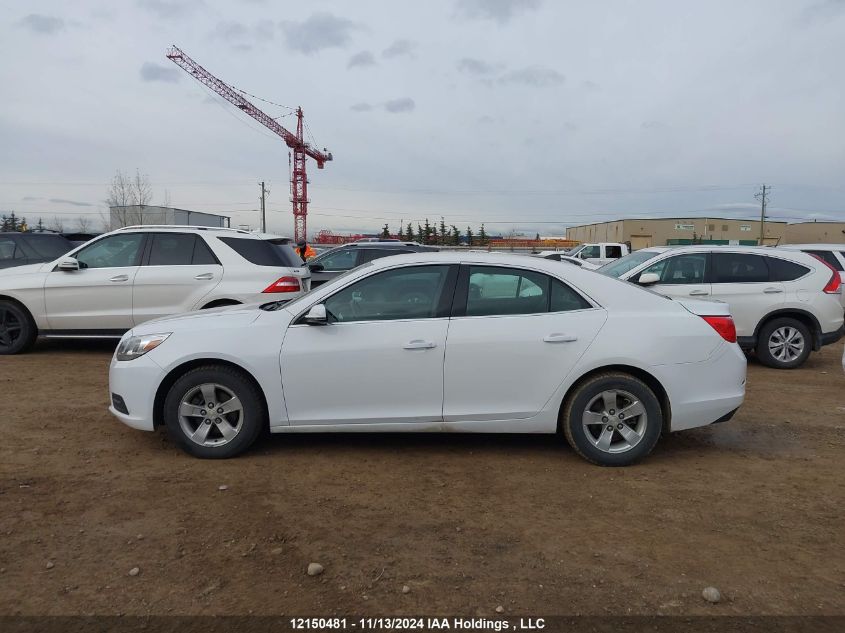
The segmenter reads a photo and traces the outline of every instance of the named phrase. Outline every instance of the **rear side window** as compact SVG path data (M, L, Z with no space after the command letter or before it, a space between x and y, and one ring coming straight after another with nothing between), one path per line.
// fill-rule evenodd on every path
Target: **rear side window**
M298 268L303 266L303 261L295 249L287 239L270 239L265 241L272 244L280 258L284 261L286 266Z
M816 256L820 258L838 271L843 271L843 267L833 252L821 250L808 250L807 253Z
M799 278L811 271L804 266L790 261L769 257L767 261L770 271L770 281L791 281Z
M197 235L193 253L192 264L195 265L217 265L219 262L203 238Z
M715 252L713 256L714 275L713 283L742 283L765 282L769 281L769 271L764 257L759 255L746 253L725 253Z
M556 279L552 279L551 284L550 307L550 312L556 312L586 309L591 307L589 303L575 291L563 283Z
M148 263L151 266L191 265L192 258L195 242L195 236L191 234L167 233L158 233L152 235L152 241Z
M606 248L606 258L620 258L622 255L622 251L620 246L614 245L607 245Z
M276 246L267 241L259 239L252 239L229 237L218 237L218 239L233 249L242 257L251 263L261 266L278 267L287 267L291 265L283 261L277 250Z
M54 259L59 257L72 250L73 246L68 240L58 235L34 235L26 237L26 244L40 256L49 259Z
M466 307L466 316L484 316L532 314L582 309L591 307L584 299L563 283L544 274L526 270L492 267L470 266L467 292Z

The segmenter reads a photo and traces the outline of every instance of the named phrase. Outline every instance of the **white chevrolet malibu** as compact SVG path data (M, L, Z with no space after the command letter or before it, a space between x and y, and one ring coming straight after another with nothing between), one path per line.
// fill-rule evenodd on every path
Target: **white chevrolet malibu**
M469 252L408 254L380 259L358 267L294 301L190 313L144 323L123 336L110 366L111 412L129 426L149 431L163 425L186 451L201 458L227 458L245 451L265 428L274 433L316 432L441 431L513 433L561 433L581 456L598 465L624 466L648 455L662 434L729 420L744 400L746 359L737 345L733 321L725 303L669 299L625 282L539 258Z

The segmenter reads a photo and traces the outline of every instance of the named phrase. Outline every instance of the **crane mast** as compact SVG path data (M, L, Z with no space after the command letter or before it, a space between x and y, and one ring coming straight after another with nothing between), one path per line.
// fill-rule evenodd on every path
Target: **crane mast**
M174 45L167 50L166 57L172 61L200 82L234 105L283 139L292 152L293 160L291 175L291 199L294 218L294 237L296 241L307 239L308 182L306 168L306 157L312 158L320 169L324 168L325 163L333 159L332 154L324 149L320 151L304 141L304 116L301 106L296 109L297 124L295 133L290 132L271 117L258 108L232 87L210 73L192 59L180 49Z

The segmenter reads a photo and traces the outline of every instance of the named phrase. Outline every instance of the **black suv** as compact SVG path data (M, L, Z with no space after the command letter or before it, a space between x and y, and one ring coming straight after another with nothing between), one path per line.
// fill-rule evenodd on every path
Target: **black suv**
M312 274L311 281L312 288L327 282L346 271L370 261L384 257L406 253L439 251L436 247L425 246L414 242L386 241L381 241L349 243L321 254L307 263Z
M0 232L0 269L15 267L28 264L42 263L55 260L74 248L74 244L59 234L50 233L12 232Z

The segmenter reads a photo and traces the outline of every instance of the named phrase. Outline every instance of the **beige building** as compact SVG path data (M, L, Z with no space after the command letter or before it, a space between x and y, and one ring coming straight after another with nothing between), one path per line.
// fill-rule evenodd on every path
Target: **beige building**
M760 221L700 217L702 218L640 219L628 219L571 227L567 228L567 238L583 242L629 242L633 250L654 246L661 246L673 243L688 243L693 240L716 240L740 244L758 243L760 233ZM784 243L787 222L767 221L765 225L764 244Z
M786 232L786 243L795 244L820 243L836 243L841 244L845 243L845 222L802 222L787 225Z

